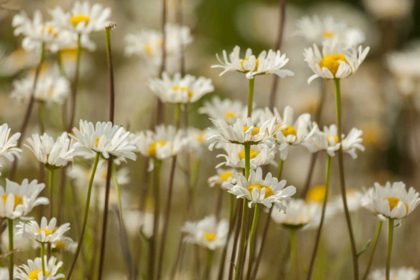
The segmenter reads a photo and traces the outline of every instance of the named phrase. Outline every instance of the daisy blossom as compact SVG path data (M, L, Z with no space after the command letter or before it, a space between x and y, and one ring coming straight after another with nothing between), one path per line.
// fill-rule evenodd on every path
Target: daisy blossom
M216 217L213 215L203 218L205 219L195 222L186 222L184 226L182 227L182 231L186 233L184 240L186 242L206 247L211 250L214 250L225 245L227 238L229 227L227 220L217 221Z
M16 133L11 135L11 128L8 127L8 124L4 124L0 126L0 157L3 157L10 161L14 161L14 157L19 158L22 151L21 149L17 147L17 144L19 139L21 135L20 133ZM1 163L0 166L1 168Z
M225 161L217 165L216 168L218 168L223 165L235 168L245 168L245 149L243 145L227 144L221 145L227 154L218 154L217 157L223 158ZM276 152L275 146L271 148L266 145L253 145L250 149L250 160L251 168L255 169L258 167L263 166L268 164L277 165L274 159Z
M210 187L213 187L217 185L221 186L224 184L222 183L228 182L234 184L234 180L233 173L238 171L234 170L236 169L223 169L219 168L215 171L217 171L217 175L212 176L208 179L208 183Z
M416 269L408 267L400 267L402 268L395 269L391 269L390 274L390 278L393 280L417 280L419 276L419 271ZM385 271L385 269L377 269L370 274L368 279L371 280L382 280L386 278Z
M16 235L24 237L31 239L40 243L55 243L62 240L64 236L64 233L70 230L70 224L68 223L62 225L58 227L55 226L57 222L56 218L52 218L48 223L47 217L42 217L40 225L35 221L31 221L27 223L22 222L16 227L19 229Z
M36 258L33 260L28 260L27 264L20 265L17 269L15 277L20 280L36 279L39 280L50 280L61 279L65 278L64 274L57 272L62 267L63 263L61 260L57 264L57 259L54 257L47 258L47 256L44 256L45 260L45 271L46 275L44 276L42 270L42 258Z
M304 226L311 222L315 215L320 209L320 205L313 203L306 203L306 201L301 199L291 199L284 204L286 204L287 212L284 213L280 211L273 211L271 217L275 222L282 225L286 227L292 227L299 228Z
M239 119L245 120L247 117L247 106L244 106L240 101L227 99L221 100L219 96L215 96L209 101L204 101L204 106L197 111L201 114L206 114L209 118L217 120L219 119L223 119L229 124L233 124Z

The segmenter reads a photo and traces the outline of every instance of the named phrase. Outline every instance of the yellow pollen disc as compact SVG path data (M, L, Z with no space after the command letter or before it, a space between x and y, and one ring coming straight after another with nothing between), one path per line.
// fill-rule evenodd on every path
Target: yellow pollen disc
M53 27L49 26L43 26L42 28L42 32L47 32L49 34L54 34L52 35L57 36L57 33Z
M397 207L400 201L403 203L406 209L406 212L408 212L408 208L407 204L400 200L400 199L392 197L388 197L384 199L388 200L389 208L390 206L390 211L391 211L396 207Z
M53 232L47 229L40 229L36 231L36 233L40 233L44 232L46 236L52 235L53 233Z
M321 203L324 201L326 194L326 190L325 186L317 186L312 188L311 188L308 193L306 199L306 203L311 203L309 202L317 203Z
M254 189L257 188L259 191L260 194L262 190L265 189L265 198L269 197L274 195L274 193L269 187L259 184L254 184L247 188L251 196Z
M106 179L108 174L107 172L104 172L102 175L103 178Z
M338 142L338 137L336 136L326 136L328 143L329 144L331 139L333 139L333 140L336 145L339 141Z
M204 233L204 237L207 241L212 242L216 239L216 234L212 233Z
M50 98L53 97L54 92L53 89L49 89L48 94L48 95Z
M144 47L144 51L145 51L147 55L152 56L153 52L153 48L151 44L146 44Z
M249 71L244 68L244 63L245 61L249 61L249 59L247 58L243 59L242 59L240 63L241 64L241 68L245 71ZM257 59L255 59L255 66L253 70L253 71L257 71L258 70L259 60Z
M205 139L204 134L201 133L196 136L198 142L200 143L204 143L205 141Z
M46 154L46 158L48 162L50 155L50 154Z
M233 173L231 171L227 171L229 172L226 172L220 175L220 178L222 182L224 182L229 181L227 180L233 177Z
M292 135L297 136L297 132L295 128L291 126L287 126L286 129L285 129L281 131L284 136L286 137L290 135Z
M35 270L28 274L28 278L31 280L38 280L38 274L41 273L42 275L42 269L37 269L39 270ZM45 271L45 275L43 276L50 276L50 273L47 271Z
M166 145L166 142L164 141L158 141L150 145L148 149L148 153L150 157L156 157L157 153L157 147L158 145L162 147Z
M66 244L61 241L57 241L56 243L56 247L53 249L58 250L64 250L66 246L64 245Z
M334 32L325 31L327 32L323 32L324 39L325 38L326 38L330 39L334 37Z
M349 65L349 64L344 55L331 55L324 57L319 64L319 65L321 69L326 68L331 72L334 77L335 77L341 61L344 62Z
M86 27L86 24L87 26L90 20L90 18L84 15L76 15L78 16L74 16L70 18L70 21L73 26L73 27L77 27L79 23L84 22Z
M258 127L254 127L253 131L250 133L254 136L260 132L260 129ZM243 129L244 133L249 129L251 128L247 126L246 125Z
M250 150L250 159L253 159L258 156L259 152L258 152L254 150ZM245 151L242 151L238 153L238 156L240 160L246 159L245 158Z
M227 112L225 115L225 119L227 120L232 119L236 117L236 114L233 112Z
M98 148L99 143L100 139L100 137L97 137L95 141L95 148Z
M188 97L190 100L193 96L193 94L191 90L186 87L180 87L176 86L171 89L174 91L179 91L177 90L183 91L187 91L188 95Z
M19 196L15 195L14 198L14 210L16 209L17 205L23 204L23 199ZM3 195L2 198L4 205L6 205L6 200L7 202L8 195Z

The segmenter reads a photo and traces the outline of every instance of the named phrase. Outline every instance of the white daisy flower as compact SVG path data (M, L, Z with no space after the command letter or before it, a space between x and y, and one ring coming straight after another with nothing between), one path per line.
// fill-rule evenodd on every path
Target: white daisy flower
M305 229L318 229L321 220L322 214L322 205L325 199L326 195L326 187L322 185L311 187L306 196L305 202L308 204L314 204L318 205L319 212L318 210L309 223L305 227ZM329 199L327 202L324 219L324 224L331 220L338 212L337 204L338 205L337 200L333 199Z
M154 213L151 211L140 212L138 209L128 209L123 211L123 217L127 231L130 236L138 236L140 230L143 235L147 238L149 238L153 235L154 219ZM159 235L163 229L162 224L163 226L163 218L159 218L159 225L158 227L159 231Z
M206 247L211 250L214 250L218 248L222 247L226 244L229 227L227 220L217 221L216 217L214 215L206 217L202 220L195 222L186 222L184 226L182 227L182 231L186 233L184 240L186 242Z
M321 45L324 40L331 40L335 39L344 44L348 46L355 46L360 44L365 41L365 34L360 30L356 28L349 28L344 21L336 21L332 16L328 16L321 19L316 15L311 18L311 17L306 16L299 20L297 24L298 29L295 34L304 37L308 42L318 44L316 45Z
M227 72L231 72L236 71L245 74L248 79L252 79L258 75L277 74L281 79L295 74L291 71L286 69L282 69L289 61L285 54L281 54L280 50L276 51L271 50L267 51L262 51L257 57L252 54L252 50L248 48L243 59L240 56L240 47L236 46L228 57L226 51L223 49L223 62L216 53L216 55L218 60L221 64L210 66L213 68L222 68L223 70L219 76L221 76Z
M74 135L70 134L70 135L75 141L74 148L77 154L81 155L88 158L92 157L92 152L101 153L104 158L109 158L109 154L115 157L124 162L127 159L136 160L135 152L136 148L130 141L131 133L127 131L122 127L114 125L110 122L97 122L95 126L92 122L80 120L79 128L73 128Z
M313 48L308 48L304 50L305 61L307 62L309 67L315 74L308 79L308 83L311 83L315 78L334 79L338 79L347 78L356 72L361 64L365 59L369 51L369 46L363 49L361 45L357 49L354 47L349 47L344 44L340 43L336 40L332 40L323 42L322 54L315 43Z
M245 149L243 145L227 144L221 145L227 154L218 154L217 157L223 158L225 161L218 164L215 168L218 168L224 165L235 168L245 168ZM254 145L250 147L250 160L251 168L254 169L268 164L277 165L274 160L276 153L275 147L271 148L265 145Z
M206 145L207 140L209 136L210 136L212 132L210 130L206 129L207 130L202 130L190 127L189 129L188 127L188 135L187 133L188 141L188 145L187 147L190 152L196 153L200 155L202 153L203 149Z
M161 31L149 30L144 30L137 34L128 34L125 38L126 44L125 52L127 56L137 55L154 65L157 66L161 65L163 41ZM165 26L165 43L166 55L170 57L180 55L182 49L183 49L191 43L193 39L191 36L189 27L181 26L175 24L167 23Z
M28 260L27 265L25 264L19 266L15 275L16 278L20 280L36 279L37 280L50 280L61 279L65 278L65 275L57 271L62 267L63 263L61 260L57 264L57 259L54 257L47 258L47 256L44 256L45 268L45 276L43 275L42 264L42 258L36 258L33 260Z
M78 243L72 240L71 238L63 236L61 239L56 242L52 244L52 249L56 251L66 251L72 253L73 253L76 251Z
M396 20L403 19L411 14L413 10L414 2L413 0L364 0L363 3L367 10L375 17L379 19L387 19Z
M416 269L408 267L400 267L402 268L395 269L391 269L390 272L390 278L393 280L417 280L419 276L419 271ZM384 280L386 277L385 273L385 269L378 269L376 270L375 270L370 274L368 279L371 280Z
M22 70L29 69L36 66L39 61L39 56L35 51L29 52L22 48L13 49L4 48L0 46L1 50L1 53L5 54L0 65L0 76L13 76Z
M209 186L213 188L213 187L217 185L222 187L223 183L228 182L232 184L234 184L234 180L233 173L238 171L234 170L236 169L223 169L219 168L215 171L217 171L217 175L211 176L208 180L208 182Z
M5 279L5 280L9 279L9 269L7 267L4 267L0 268L0 279Z
M300 199L292 199L285 203L287 210L288 211L284 213L280 211L273 211L271 217L275 222L282 225L286 227L290 227L299 228L304 226L310 223L320 208L320 205L315 203L308 203L304 200Z
M58 227L56 225L57 221L56 218L52 218L48 223L47 217L42 217L40 225L35 221L29 221L28 223L20 222L17 228L19 229L16 235L31 239L40 243L55 243L62 240L64 236L64 233L70 230L70 224L68 223L62 225Z
M245 120L247 117L247 106L244 106L240 101L228 99L221 100L219 96L215 96L209 101L204 101L204 106L198 109L199 114L206 114L209 118L217 120L220 119L224 119L228 124L232 125L239 119Z
M153 93L159 97L162 102L175 103L192 103L197 101L206 94L214 91L212 80L202 77L197 78L193 76L189 75L182 77L180 73L176 73L172 78L172 80L166 72L162 74L162 79L149 79L149 86Z
M12 129L8 127L8 124L4 123L6 124L1 125L0 128L0 157L4 157L5 158L9 161L14 161L15 157L20 159L20 154L22 151L21 149L17 147L17 142L21 135L21 133L15 133L11 135L10 133ZM0 163L0 167L1 169L1 165Z
M72 141L69 138L67 132L63 132L55 142L54 138L45 133L41 136L37 134L32 135L31 137L27 139L28 144L25 144L34 154L38 160L42 163L48 168L53 168L53 169L65 166L71 161L73 160L75 150L74 150Z
M236 181L236 185L226 182L222 186L228 190L228 192L234 194L238 199L245 198L249 201L248 205L251 209L252 204L258 203L263 204L266 208L271 208L273 203L281 211L286 211L286 207L285 202L289 200L296 192L296 188L293 186L286 186L286 181L284 180L279 182L278 179L273 177L271 173L267 173L266 177L263 178L262 168L259 168L255 171L251 169L249 179L248 181L245 176L236 172L233 174Z
M346 189L346 198L348 210L351 212L354 212L358 210L362 207L362 200L363 194L360 189L351 188L350 189ZM337 210L344 211L342 198L341 195L338 195L332 199L333 203L337 204L335 206Z
M13 219L19 218L26 215L35 207L39 205L47 205L49 202L47 198L38 196L46 185L42 183L38 184L37 179L30 182L26 179L23 180L21 184L14 182L10 181L6 178L6 188L0 186L0 197L3 199L0 202L0 217L4 218Z

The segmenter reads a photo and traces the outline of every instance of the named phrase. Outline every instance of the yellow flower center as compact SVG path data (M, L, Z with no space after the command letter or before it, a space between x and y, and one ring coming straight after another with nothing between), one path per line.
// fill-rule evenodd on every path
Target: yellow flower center
M60 50L59 54L62 60L65 61L69 61L69 60L73 62L76 61L77 57L77 48L67 48L69 49L64 49Z
M233 177L233 173L231 171L227 171L229 172L226 172L220 175L220 178L222 182L224 182L229 181L227 180Z
M190 100L193 96L193 94L191 90L186 87L180 87L176 86L171 89L174 91L179 91L177 90L183 91L187 91L188 95L188 97Z
M329 31L325 31L324 33L323 31L323 37L326 38L330 39L334 37L335 33L334 35L334 32Z
M56 243L56 247L53 249L58 250L64 250L66 246L64 242L60 241L57 241Z
M152 43L149 43L144 46L144 50L148 56L152 56L153 54L153 48L154 50ZM156 45L156 47L157 47L161 48L163 45L163 41L161 40L159 40Z
M253 159L258 156L259 152L258 152L254 150L250 150L250 159ZM238 153L238 156L240 160L246 159L245 158L245 151L242 151Z
M14 196L14 209L12 210L15 210L18 205L23 204L23 200L22 197L15 195ZM6 200L7 202L8 195L3 195L2 198L4 205L6 205Z
M216 238L216 234L212 233L204 233L204 238L209 242L213 242Z
M83 22L85 23L85 27L89 23L90 19L88 16L82 15L76 15L78 16L74 16L70 18L70 21L73 26L73 27L77 27L79 23Z
M292 135L297 136L297 132L295 128L292 126L288 126L283 130L281 131L284 136L286 137L290 135Z
M336 145L338 142L339 141L337 136L326 136L328 143L329 145L332 138L332 140L333 140Z
M265 189L265 198L269 197L274 195L274 192L267 186L259 184L254 184L247 188L251 196L254 189L257 188L259 191L260 194L262 190Z
M53 233L53 232L47 229L40 229L35 232L39 234L43 232L44 232L46 236L52 235Z
M225 115L225 119L228 120L232 119L236 117L236 114L233 112L227 112Z
M54 92L52 88L48 90L48 95L51 99L53 96Z
M150 157L156 157L157 153L157 147L158 145L162 147L163 147L167 144L166 143L165 141L158 141L150 145L148 149L148 153Z
M340 62L344 62L349 65L349 64L344 55L330 55L325 57L324 57L319 64L319 65L321 69L326 68L331 72L334 77L336 76L336 72L337 72L340 65Z
M97 137L95 141L95 148L98 148L99 143L100 139L100 137Z
M54 28L50 26L45 26L45 24L42 28L42 32L48 32L46 33L54 35L55 38L58 34L58 33Z
M200 143L204 143L205 142L205 138L203 133L201 133L196 136L198 142Z
M260 129L257 127L252 127L254 128L252 132L250 133L254 136L260 132ZM243 126L245 127L243 129L244 133L251 128L247 126Z
M249 71L250 70L246 70L244 67L244 63L245 61L249 61L249 59L247 58L243 59L242 59L240 63L241 64L241 68L245 71ZM257 59L255 59L255 66L253 70L253 71L257 71L258 70L259 60Z
M107 177L108 173L106 172L105 171L102 175L103 178L106 179L107 179Z
M42 273L42 269L37 269L39 270L35 270L28 274L28 278L31 280L38 280L38 274L41 273ZM50 273L47 271L45 271L45 275L43 276L50 276Z
M325 186L317 186L312 188L311 188L308 193L306 199L306 203L311 203L309 202L317 203L321 203L324 201L326 194L326 190Z
M400 199L393 197L388 197L384 199L388 200L389 208L390 206L390 211L391 211L396 207L397 207L400 201L403 203L406 209L406 212L408 212L408 208L407 204L400 200Z

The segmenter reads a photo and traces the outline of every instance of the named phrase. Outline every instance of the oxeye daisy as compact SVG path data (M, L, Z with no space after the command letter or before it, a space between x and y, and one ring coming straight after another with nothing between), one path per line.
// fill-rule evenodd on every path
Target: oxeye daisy
M4 218L13 219L19 218L26 215L35 207L39 205L48 205L48 199L44 197L38 197L41 192L45 186L43 183L38 183L36 179L30 182L26 179L23 180L21 184L14 182L10 181L6 178L6 188L0 187L0 196L2 199L0 202L0 217Z
M17 147L17 142L21 135L20 133L15 133L11 135L11 130L8 126L8 124L4 124L0 126L0 157L3 157L10 161L14 161L15 157L19 158L22 151L21 149ZM1 168L1 163L0 166Z
M243 105L240 101L227 99L221 100L221 97L215 96L209 101L204 101L204 106L198 109L199 114L206 114L209 118L217 120L219 119L223 119L229 124L233 124L239 119L245 120L247 117L247 107Z
M62 238L53 244L52 245L52 249L55 251L65 251L73 253L76 251L78 243L72 240L71 238L63 236Z
M45 133L42 135L35 134L31 137L27 139L27 143L29 143L24 145L29 148L40 162L44 164L47 168L51 168L53 169L65 166L71 161L73 160L74 154L74 150L72 141L69 138L68 134L64 131L55 142L54 138Z
M289 61L285 54L281 54L280 50L276 51L271 50L267 51L262 51L257 57L252 54L252 50L248 48L243 58L240 57L240 47L236 46L230 54L228 59L227 52L223 49L223 62L216 53L216 55L220 64L211 66L213 68L222 68L223 70L219 76L221 76L227 72L239 72L245 74L248 79L253 79L255 76L260 75L275 74L282 78L295 75L292 71L283 68Z
M122 127L114 125L110 122L97 122L95 126L92 122L80 120L79 128L73 128L73 134L70 135L76 143L73 146L77 154L88 158L92 157L92 152L99 153L105 158L109 158L109 154L115 157L119 160L125 161L127 159L136 160L135 152L136 148L130 141L131 133L127 131Z
M203 149L206 144L208 138L211 134L211 131L206 129L207 130L202 130L190 127L189 129L188 127L188 135L187 133L188 141L188 149L189 151L197 154L201 154Z
M391 20L400 20L408 16L412 13L413 9L414 1L412 0L364 0L363 2L366 8L372 15L378 19Z
M182 231L186 233L184 240L186 242L203 246L211 250L214 250L225 245L227 238L229 226L226 220L217 221L216 217L212 215L204 218L205 219L195 222L186 222L184 226L182 227Z
M61 279L65 278L65 275L57 271L62 267L63 263L61 260L57 264L57 259L54 257L47 258L47 256L44 256L45 268L45 275L43 275L43 267L42 262L43 262L41 258L36 258L33 260L28 260L27 264L28 265L24 264L18 267L15 276L17 279L24 280L32 279L37 280L50 280Z
M214 88L211 79L209 79L202 77L197 78L193 76L189 75L182 77L180 73L176 73L171 79L167 73L162 73L162 79L149 79L149 86L153 93L157 95L162 102L175 103L192 103L198 101L201 97L210 92L214 91Z
M223 148L227 154L220 154L216 156L225 159L225 161L218 164L216 167L217 168L224 165L235 168L245 168L245 149L243 145L227 144L223 144ZM276 152L275 146L271 148L266 145L254 145L250 147L250 165L252 169L263 166L269 164L277 165L274 159Z
M281 211L286 211L285 201L289 200L296 192L296 188L293 186L286 186L286 180L279 181L269 173L263 179L262 169L259 168L255 171L251 169L248 181L243 175L236 172L233 174L236 181L235 185L228 182L223 183L223 187L227 189L229 193L233 194L238 198L244 198L248 200L248 205L251 209L251 205L258 203L263 204L266 208L271 208L273 204Z
M322 51L321 53L318 46L314 44L313 48L308 48L304 50L305 61L307 62L309 67L315 74L308 79L308 83L311 83L315 78L332 79L338 79L347 78L356 72L361 64L365 59L369 51L369 46L363 49L360 45L356 50L356 47L349 47L335 40L330 41L324 41Z
M210 187L213 187L217 185L221 186L224 184L222 183L228 182L234 184L234 180L233 173L238 171L234 170L236 169L224 169L218 168L217 171L217 175L212 176L208 179L208 183Z
M310 223L320 209L320 205L315 203L306 203L306 201L301 199L291 199L284 204L286 204L287 212L284 213L280 211L273 211L271 217L275 222L289 228L300 228L305 226Z
M39 56L36 55L36 51L27 51L21 47L16 49L8 49L0 47L2 53L7 53L7 55L3 57L2 62L0 66L0 76L13 76L21 71L26 69L30 69L31 67L35 67L39 61Z
M40 225L35 221L31 221L27 223L22 222L16 227L19 229L16 235L28 238L40 243L51 243L55 244L60 241L64 238L64 233L70 230L70 224L68 223L62 225L58 227L56 225L57 221L56 218L52 218L48 223L47 217L42 217Z
M416 269L408 267L400 267L402 268L395 269L391 269L390 274L390 278L393 280L417 280L419 276L419 271ZM382 280L386 278L384 269L377 269L370 274L368 279L371 280Z

